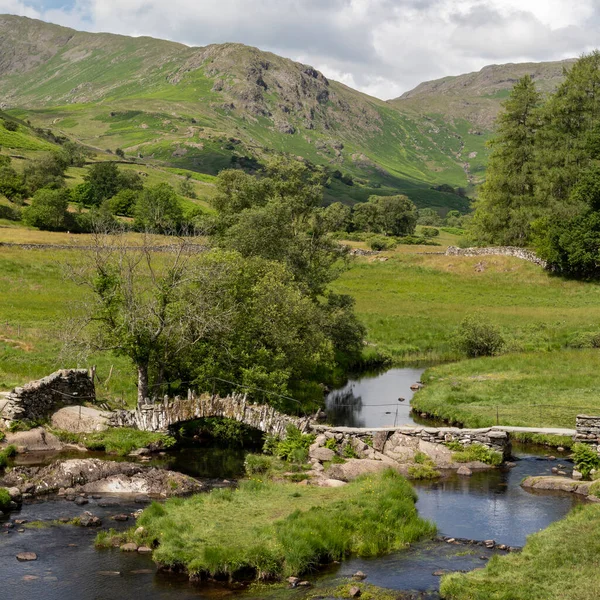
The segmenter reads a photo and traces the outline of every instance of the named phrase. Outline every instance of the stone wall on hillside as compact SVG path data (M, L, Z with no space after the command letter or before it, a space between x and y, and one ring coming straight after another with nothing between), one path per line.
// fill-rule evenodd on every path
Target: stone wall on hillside
M589 444L600 453L600 416L578 415L576 418L576 433L574 437L575 441Z
M7 427L11 422L19 420L38 420L47 418L53 412L62 406L95 401L95 387L86 369L77 369L75 370L60 370L42 379L30 382L21 387L17 387L3 397L0 407L0 422Z
M460 248L450 245L446 251L446 256L484 256L495 255L510 256L531 262L543 268L547 268L547 262L539 257L532 251L522 248L509 246L497 247L487 247L479 248L475 247L469 248Z

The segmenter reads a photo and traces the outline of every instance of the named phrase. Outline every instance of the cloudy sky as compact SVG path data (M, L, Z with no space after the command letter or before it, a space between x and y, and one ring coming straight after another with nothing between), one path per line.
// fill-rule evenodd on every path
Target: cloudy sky
M329 77L384 99L396 97L422 81L473 71L493 63L556 60L575 56L600 46L600 0L0 0L0 13L19 14L90 31L105 31L130 35L149 35L197 46L230 41L246 43L315 66Z

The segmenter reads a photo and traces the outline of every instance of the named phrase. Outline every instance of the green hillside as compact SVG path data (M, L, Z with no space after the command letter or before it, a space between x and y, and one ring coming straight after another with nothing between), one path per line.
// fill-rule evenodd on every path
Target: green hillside
M11 114L61 133L101 151L124 149L128 156L211 175L232 164L251 169L274 153L288 153L328 167L332 172L340 171L327 191L327 200L363 201L373 194L407 193L419 206L466 210L468 201L456 195L440 193L430 188L441 183L466 187L467 179L460 154L462 142L457 125L448 126L441 120L433 121L397 111L393 106L329 80L311 67L236 43L196 48L149 38L132 38L108 34L88 34L25 18L7 15L0 17L0 93L3 108Z

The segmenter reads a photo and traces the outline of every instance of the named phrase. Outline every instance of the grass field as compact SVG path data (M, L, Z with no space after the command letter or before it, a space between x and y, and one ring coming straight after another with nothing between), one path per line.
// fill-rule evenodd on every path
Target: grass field
M426 411L470 424L488 424L495 422L497 404L501 423L573 426L573 412L556 408L563 403L600 410L600 399L595 400L600 362L595 351L565 350L565 344L576 333L595 331L600 318L599 285L559 279L526 262L507 257L476 258L406 253L408 247L414 252L421 248L403 246L387 254L388 262L380 262L378 257L358 258L334 285L336 290L353 295L358 315L367 327L370 347L390 353L397 365L422 360L437 362L463 358L453 344L456 329L466 315L478 312L504 329L511 353L497 358L465 361L432 369L429 386L417 396L416 403ZM75 250L25 250L3 246L0 251L0 389L7 389L60 368L96 364L100 381L105 381L113 368L106 389L99 385L99 396L135 400L133 368L125 359L107 354L93 356L84 361L66 361L61 354L62 334L68 318L83 298L83 290L66 279L63 265L79 258ZM0 226L0 242L60 243L86 243L86 236ZM423 247L424 252L441 251L454 238L447 233L442 247ZM553 411L527 409L532 404L553 404Z
M462 357L453 344L457 328L465 316L479 312L488 320L505 329L512 351L546 351L560 349L575 332L595 331L600 320L600 285L566 280L554 276L527 262L508 257L452 257L430 254L406 254L408 246L400 248L388 254L387 262L379 262L378 257L359 260L333 284L336 291L352 295L356 300L356 311L368 330L369 342L390 353L397 363L421 360L438 362L458 359ZM425 252L440 252L443 248L425 246L420 249Z
M403 549L409 544L434 534L436 527L418 517L415 506L416 494L404 478L391 470L381 474L361 478L341 488L324 488L316 486L304 486L253 479L241 482L239 490L223 489L185 499L171 499L163 505L156 503L144 511L135 525L146 529L137 543L159 542L152 559L163 565L184 565L190 573L237 578L252 573L258 580L283 575L299 575L325 564L354 555L369 557ZM110 536L100 534L98 544L110 543Z
M441 583L441 596L449 600L596 600L600 592L600 505L579 506L564 519L553 524L541 532L529 537L526 545L521 553L500 557L495 555L484 568L467 574L453 574L445 576Z
M598 414L600 410L600 353L599 349L579 350L562 349L558 351L527 353L511 353L496 357L469 360L433 367L424 373L423 380L427 385L415 395L411 403L417 410L470 427L483 427L498 424L521 426L556 427L574 428L576 415L584 413Z

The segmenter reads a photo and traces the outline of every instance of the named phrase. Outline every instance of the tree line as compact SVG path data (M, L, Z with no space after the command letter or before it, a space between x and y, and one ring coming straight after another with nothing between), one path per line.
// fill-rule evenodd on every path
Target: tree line
M497 122L497 133L491 144L492 150L486 180L474 205L471 234L476 243L533 247L541 257L547 260L551 268L562 274L585 278L600 276L600 53L596 51L580 58L565 74L565 79L553 94L543 99L530 75L523 77L515 86Z

